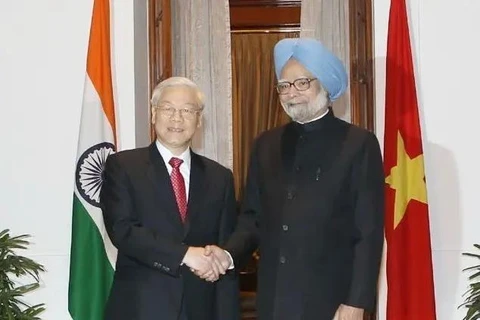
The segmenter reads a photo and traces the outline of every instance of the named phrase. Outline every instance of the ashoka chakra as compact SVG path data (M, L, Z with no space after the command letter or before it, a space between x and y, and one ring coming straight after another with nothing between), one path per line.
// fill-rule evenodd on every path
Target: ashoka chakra
M82 198L93 206L99 207L99 202L100 192L103 182L103 173L106 160L109 155L115 152L115 147L112 143L104 142L93 146L86 150L81 156L78 161L76 171L76 186Z

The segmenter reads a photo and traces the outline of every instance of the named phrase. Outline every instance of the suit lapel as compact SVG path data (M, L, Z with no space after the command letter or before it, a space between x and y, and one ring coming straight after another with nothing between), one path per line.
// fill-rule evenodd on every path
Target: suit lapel
M154 185L156 190L155 194L157 197L159 204L159 210L165 210L174 222L181 228L183 228L183 224L181 220L173 189L170 181L170 177L164 161L157 149L155 143L152 143L149 148L150 154L150 161L147 168L147 175Z
M202 161L201 157L193 152L191 152L191 165L190 178L187 214L185 223L184 234L186 236L190 229L192 220L198 213L203 200L208 193L208 182L206 176L204 163Z

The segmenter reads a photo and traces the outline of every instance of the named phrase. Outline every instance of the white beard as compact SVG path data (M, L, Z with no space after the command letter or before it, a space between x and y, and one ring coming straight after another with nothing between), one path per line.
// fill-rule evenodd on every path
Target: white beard
M302 103L294 104L290 102L281 102L282 107L289 117L295 122L304 123L314 119L319 116L326 112L329 103L328 94L326 90L322 90L313 101L309 101L308 103Z

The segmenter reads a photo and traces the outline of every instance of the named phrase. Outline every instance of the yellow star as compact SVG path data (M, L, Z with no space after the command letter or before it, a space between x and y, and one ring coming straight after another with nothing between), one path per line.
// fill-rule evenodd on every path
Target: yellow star
M392 189L396 190L394 214L394 230L404 217L407 206L411 199L424 203L427 203L427 199L424 168L423 153L412 159L409 156L406 151L403 139L399 131L398 133L397 140L397 162L396 166L391 168L390 174L386 179L386 183L389 184Z

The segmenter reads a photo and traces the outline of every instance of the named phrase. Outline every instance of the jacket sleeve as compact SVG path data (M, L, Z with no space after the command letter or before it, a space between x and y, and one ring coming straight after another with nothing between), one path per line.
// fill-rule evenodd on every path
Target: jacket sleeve
M354 246L353 274L349 294L346 303L344 304L369 310L374 309L377 289L377 284L384 240L384 190L385 182L381 152L377 139L373 134L369 133L361 150L356 164L354 164L352 182L355 194L354 201L354 223L359 236Z
M240 319L239 288L238 275L236 270L229 270L226 274L220 277L220 278L216 283L216 297L217 319L220 320L225 319L238 320ZM235 197L233 176L230 170L226 176L226 183L224 201L221 217L218 244L220 247L224 246L234 229L237 221L236 202Z
M181 262L188 248L187 246L164 237L155 231L141 224L138 220L136 216L132 198L132 188L127 173L116 156L112 155L107 158L104 173L104 180L100 195L100 199L103 216L107 232L113 244L116 246L120 253L130 257L143 264L150 267L175 276L178 275Z
M247 177L247 181L244 193L244 198L241 207L241 212L238 218L238 222L234 232L227 242L225 249L232 255L236 269L241 269L247 264L253 253L258 248L259 238L259 217L261 209L260 196L260 183L258 157L258 138L252 150Z

